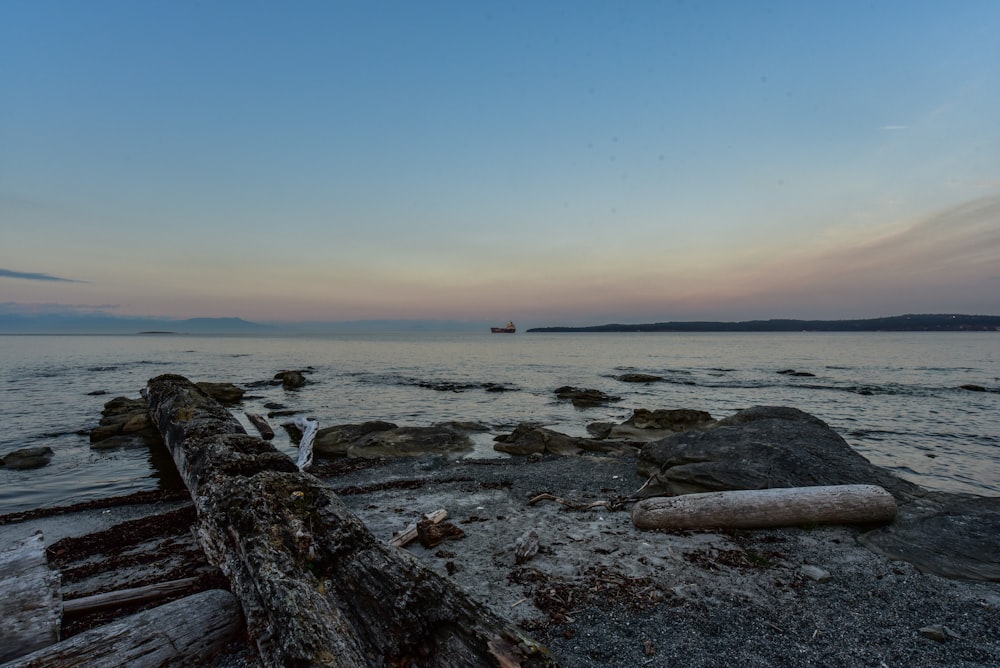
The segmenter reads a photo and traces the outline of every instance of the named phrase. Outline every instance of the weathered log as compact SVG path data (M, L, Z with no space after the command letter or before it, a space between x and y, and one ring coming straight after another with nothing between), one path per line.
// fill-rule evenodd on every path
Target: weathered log
M182 376L168 375L151 379L145 392L153 419L195 501L199 517L199 537L208 556L228 576L246 614L248 631L267 666L309 665L314 666L418 665L430 667L555 665L545 649L443 577L423 566L415 557L376 538L319 479L298 470L293 462L260 439L248 436L236 418Z
M0 661L4 661L30 652L58 641L61 615L60 582L59 573L48 568L42 532L36 532L30 536L17 542L0 552Z
M105 608L149 602L168 597L184 591L199 580L195 577L189 577L166 582L97 594L63 601L63 615L81 614Z
M104 626L92 629L4 664L0 668L46 668L54 666L127 666L131 668L146 668L176 666L180 668L200 664L238 637L243 628L243 621L236 598L225 590L207 590L115 621Z
M869 524L890 522L896 514L895 500L885 489L874 485L835 485L827 486L743 490L689 494L671 497L652 497L637 502L632 509L632 521L639 529L760 528L817 524Z
M245 415L258 431L261 437L265 440L270 440L274 438L275 434L272 428L264 417L258 414L249 412L245 412Z

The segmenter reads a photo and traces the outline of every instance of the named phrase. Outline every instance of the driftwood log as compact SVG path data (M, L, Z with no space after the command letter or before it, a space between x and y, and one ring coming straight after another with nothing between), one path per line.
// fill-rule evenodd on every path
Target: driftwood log
M825 486L726 491L689 494L671 497L652 497L637 502L632 508L632 521L639 529L762 528L817 524L856 524L885 523L892 520L896 512L896 504L891 494L881 487L873 485L835 485Z
M555 665L546 650L439 574L424 567L416 558L377 539L319 479L297 470L292 461L259 438L251 437L228 411L183 376L165 375L150 380L145 392L151 415L195 501L199 519L199 538L209 558L226 573L247 617L247 628L267 666L377 666L416 665L430 667Z
M273 439L275 435L272 428L264 417L258 414L249 412L245 412L245 415L258 431L261 437L265 440L269 440Z
M122 618L104 626L92 629L4 664L0 668L50 668L54 666L126 666L133 668L187 667L201 664L238 637L243 629L243 621L237 600L230 592L217 590L209 590Z
M111 607L117 607L154 601L178 594L189 588L199 580L195 577L189 577L166 582L119 590L73 599L64 599L63 604L63 616L77 615Z
M34 534L0 551L0 662L19 656L56 642L59 638L61 610L60 581L59 573L50 569L47 562L44 540L41 531Z

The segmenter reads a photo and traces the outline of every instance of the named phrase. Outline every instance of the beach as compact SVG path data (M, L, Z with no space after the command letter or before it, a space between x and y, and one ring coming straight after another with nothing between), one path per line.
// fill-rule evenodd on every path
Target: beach
M859 529L841 526L718 532L643 532L633 528L626 508L574 510L556 501L527 502L543 493L582 504L619 499L643 484L632 457L587 456L459 462L433 456L372 463L345 471L316 471L376 536L386 539L423 513L443 508L465 536L428 549L416 542L404 548L543 644L563 666L764 666L783 665L990 666L1000 664L1000 584L951 579L918 572L911 564L882 558L858 543ZM39 527L49 541L165 509L156 503L98 509L0 526L0 540ZM214 666L253 665L248 646L234 646L214 660ZM514 545L530 529L537 531L539 548L532 558L517 564ZM924 629L943 627L944 640L933 640Z

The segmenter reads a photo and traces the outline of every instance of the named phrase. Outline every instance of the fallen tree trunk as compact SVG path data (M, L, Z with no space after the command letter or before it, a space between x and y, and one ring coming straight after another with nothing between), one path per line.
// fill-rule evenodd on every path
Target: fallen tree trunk
M223 590L208 590L115 621L104 626L92 629L4 664L0 668L46 668L54 666L128 666L132 668L186 667L200 664L238 637L243 628L243 621L237 600L232 594Z
M896 514L895 500L885 489L874 485L835 485L826 486L727 491L690 494L671 497L652 497L637 502L632 508L632 521L639 529L762 528L816 524L864 524L890 522Z
M555 665L544 649L408 553L378 540L319 479L297 470L294 463L261 439L250 437L230 413L184 377L167 374L150 380L145 392L152 417L195 501L199 517L199 538L209 558L227 574L246 614L248 631L255 640L266 665L357 666L420 665L430 667Z

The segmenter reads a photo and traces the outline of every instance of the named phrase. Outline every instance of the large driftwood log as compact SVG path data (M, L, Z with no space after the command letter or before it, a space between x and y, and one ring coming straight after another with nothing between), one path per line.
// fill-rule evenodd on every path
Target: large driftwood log
M835 485L826 486L727 491L690 494L671 497L651 497L638 502L632 508L632 521L639 529L761 528L817 524L861 524L890 522L896 514L895 500L885 489L874 485Z
M244 626L237 599L225 590L207 590L115 621L102 627L95 628L2 665L0 668L50 668L54 666L154 668L169 667L185 668L202 663L237 638Z
M25 654L58 641L61 615L60 579L59 574L48 567L42 532L36 533L0 551L0 662Z
M168 375L151 379L145 392L152 417L195 501L199 517L199 537L210 559L227 574L246 614L248 630L267 666L366 666L419 665L429 667L554 665L546 650L438 574L424 567L416 558L377 539L319 479L297 470L294 463L261 439L250 437L229 412L182 376Z
M86 613L110 607L117 607L154 601L178 594L189 588L199 580L195 577L189 577L170 581L87 596L63 601L63 616Z

